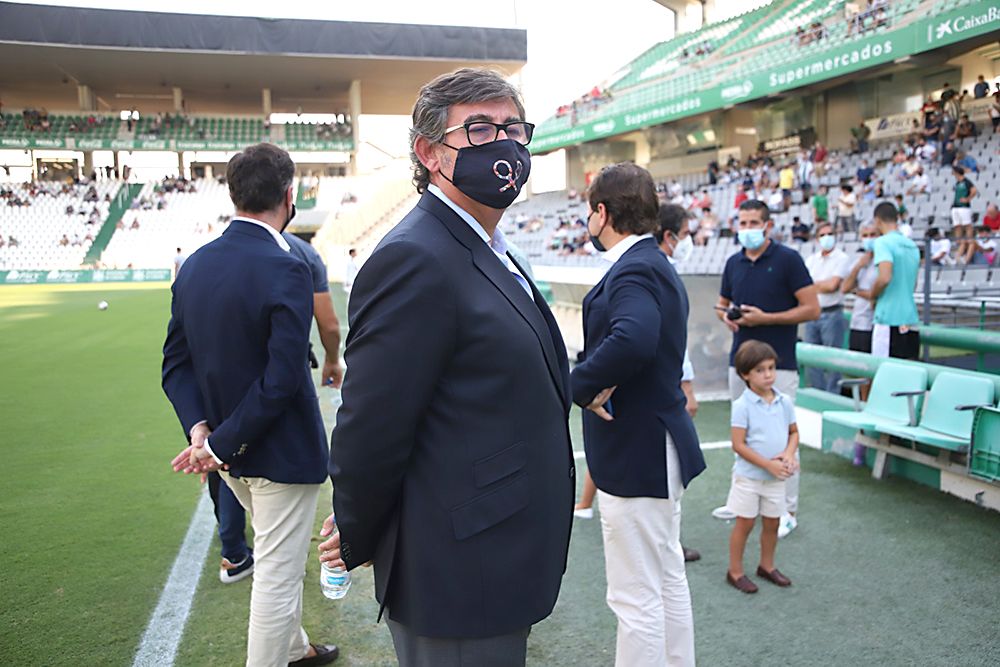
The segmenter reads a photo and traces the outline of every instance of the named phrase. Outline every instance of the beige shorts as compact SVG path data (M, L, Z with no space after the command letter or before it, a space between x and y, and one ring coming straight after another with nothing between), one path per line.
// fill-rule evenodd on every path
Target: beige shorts
M734 474L726 504L737 516L745 518L755 518L759 515L768 518L779 518L784 514L786 507L785 480L773 480L769 481L752 479L740 476Z

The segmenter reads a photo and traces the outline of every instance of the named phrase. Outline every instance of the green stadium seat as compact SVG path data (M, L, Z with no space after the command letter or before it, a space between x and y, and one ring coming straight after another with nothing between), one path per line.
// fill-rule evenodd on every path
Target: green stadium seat
M922 418L917 426L880 425L878 431L883 434L938 448L959 452L967 452L970 446L974 408L993 405L995 398L995 385L992 379L975 377L965 374L942 372L936 378L926 399Z
M915 415L919 412L928 381L928 372L923 368L889 362L884 362L878 369L871 383L871 391L866 404L858 411L824 411L823 418L834 423L865 431L882 430L882 427L902 426L916 423ZM864 381L845 381L843 385L852 387L855 392ZM908 400L907 396L913 392L919 393L915 400ZM856 397L856 405L861 402Z
M976 409L973 422L969 468L970 475L993 482L1000 482L1000 410L993 408L986 408L982 407Z

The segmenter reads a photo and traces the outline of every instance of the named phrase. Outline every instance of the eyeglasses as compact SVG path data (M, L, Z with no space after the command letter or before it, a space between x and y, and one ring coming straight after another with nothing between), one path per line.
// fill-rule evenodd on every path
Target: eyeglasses
M517 121L499 124L485 121L475 121L449 127L445 131L445 135L460 128L465 129L468 141L471 145L477 146L491 143L497 140L501 130L505 131L507 137L523 146L530 144L535 125L525 121Z

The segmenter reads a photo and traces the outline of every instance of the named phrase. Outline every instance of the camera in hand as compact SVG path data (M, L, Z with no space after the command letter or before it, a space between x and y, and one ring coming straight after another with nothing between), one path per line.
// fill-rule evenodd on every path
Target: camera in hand
M740 319L743 316L743 312L740 306L732 304L728 307L716 306L713 307L717 310L725 312L726 319L733 321Z

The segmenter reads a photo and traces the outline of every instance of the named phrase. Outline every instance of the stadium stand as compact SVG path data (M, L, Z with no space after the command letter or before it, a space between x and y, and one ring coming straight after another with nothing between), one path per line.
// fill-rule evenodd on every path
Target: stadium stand
M89 114L49 114L45 109L25 109L21 114L4 113L0 118L0 146L3 139L16 140L46 138L60 138L71 136L92 139L113 139L117 137L121 123L118 118L95 113Z
M118 180L92 183L86 182L74 185L51 182L41 182L13 185L0 185L0 270L79 267L107 217L113 201L123 186Z

